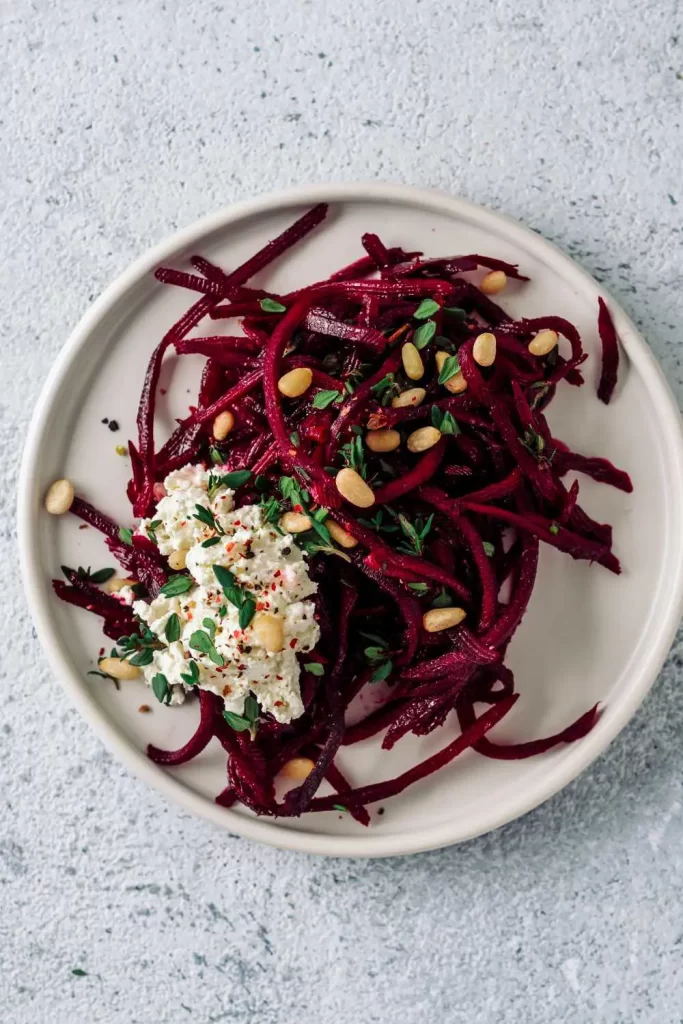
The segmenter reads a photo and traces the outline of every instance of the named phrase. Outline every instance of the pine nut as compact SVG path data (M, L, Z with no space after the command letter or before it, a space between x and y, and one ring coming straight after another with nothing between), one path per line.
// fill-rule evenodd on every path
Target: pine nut
M391 404L392 408L400 408L420 405L426 396L426 390L420 387L408 389L392 399Z
M342 547L348 549L356 547L358 542L353 536L331 519L327 519L325 523L332 539L338 543Z
M311 384L313 375L311 369L307 367L300 367L292 370L282 376L278 381L278 390L287 397L292 398L298 397L305 393Z
M375 501L374 493L357 472L349 468L344 468L337 473L336 480L336 485L339 492L346 500L357 507L366 508L372 506Z
M314 769L315 764L311 759L303 757L297 757L291 759L285 763L280 771L280 776L291 780L300 781L304 781Z
M402 347L401 353L403 366L407 377L412 380L420 380L424 374L424 364L417 348L412 342L407 342Z
M398 431L391 429L370 430L366 435L365 441L368 448L374 452L387 452L392 451L399 447L401 440L401 436Z
M134 579L124 578L117 578L113 577L107 581L104 588L108 593L112 594L117 593L126 587L134 586L136 582Z
M116 657L102 658L98 663L99 670L112 677L119 680L131 680L139 677L140 672L139 668L130 664L129 662Z
M424 629L428 632L438 632L455 626L461 623L466 617L466 611L459 607L445 607L432 609L425 613L422 620Z
M267 613L258 613L253 620L253 629L257 640L268 652L273 653L281 651L284 646L284 622L281 616Z
M220 441L225 439L234 427L235 421L233 413L228 410L226 410L218 414L213 423L212 432L215 440Z
M295 512L286 512L280 519L279 525L285 532L293 534L303 533L311 528L311 520L307 515Z
M528 351L535 356L544 356L548 354L557 346L559 339L557 332L548 329L544 329L537 333L528 346Z
M179 571L184 569L186 566L187 549L181 549L172 552L168 557L168 565L174 570Z
M407 446L410 451L416 453L424 451L434 446L441 438L441 432L436 428L432 426L428 426L418 429L411 433L407 440Z
M51 485L46 494L44 504L47 511L53 515L62 515L69 511L73 503L75 495L72 483L66 479L61 479L56 481Z
M467 388L467 382L460 370L443 385L447 390L453 394L458 394L464 392ZM435 359L438 372L440 373L448 357L448 353L443 351L437 351Z
M491 366L494 362L496 357L496 338L494 334L486 332L479 335L475 340L473 347L472 354L473 358L477 364L483 367Z
M499 293L505 288L507 281L506 273L501 270L494 270L486 274L479 286L480 290L487 295L494 295Z

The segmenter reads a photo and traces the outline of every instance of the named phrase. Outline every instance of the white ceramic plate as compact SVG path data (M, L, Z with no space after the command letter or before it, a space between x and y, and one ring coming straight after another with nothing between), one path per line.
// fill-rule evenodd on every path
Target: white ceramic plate
M630 320L606 295L623 347L618 391L608 409L595 398L599 364L596 329L598 285L570 259L534 233L500 215L439 193L398 186L376 184L304 187L230 207L177 234L142 257L97 300L62 350L40 397L26 445L20 484L19 517L22 569L31 609L50 662L77 706L107 744L137 774L189 810L242 835L289 849L333 855L371 856L409 853L454 843L491 830L537 806L579 774L626 724L651 686L665 658L680 617L683 582L683 454L679 413L658 365ZM511 286L502 303L516 315L562 314L578 325L590 355L584 389L562 387L549 413L553 432L581 453L605 455L630 473L636 490L630 496L580 477L582 502L593 517L615 525L615 549L625 568L620 577L544 548L534 598L508 655L522 698L494 735L504 741L534 738L562 728L599 699L606 709L594 731L580 742L523 762L494 762L469 751L445 769L390 801L368 830L337 812L291 820L258 819L240 808L222 810L212 800L224 786L225 756L215 741L191 764L167 771L149 762L144 753L147 742L174 749L193 732L198 709L154 706L152 715L136 710L151 697L143 683L124 684L120 690L87 674L103 642L96 617L62 604L51 594L50 578L59 575L59 564L113 565L100 536L92 529L81 530L75 517L51 518L42 511L42 495L54 477L71 477L78 492L124 523L132 522L124 491L130 465L115 453L115 445L135 434L136 409L146 362L157 339L193 300L190 293L155 283L151 272L161 263L183 266L185 257L198 251L227 268L234 267L311 205L325 200L333 206L325 224L261 277L278 292L324 276L358 256L363 231L377 231L386 244L424 250L428 255L479 252L519 263L532 282ZM344 750L340 764L355 784L393 776L446 744L458 727L452 720L427 739L405 738L388 754L375 739ZM195 393L202 358L167 359L161 385L169 391L160 408L157 433L162 440ZM100 422L104 416L118 420L122 430L114 435ZM216 333L216 322L197 333Z

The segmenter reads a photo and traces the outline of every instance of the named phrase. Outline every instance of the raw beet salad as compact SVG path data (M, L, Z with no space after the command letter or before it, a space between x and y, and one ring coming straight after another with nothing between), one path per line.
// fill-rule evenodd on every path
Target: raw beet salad
M576 453L552 434L545 415L558 387L581 387L585 355L577 328L558 315L513 320L494 299L511 280L527 281L513 265L478 254L433 258L385 245L374 233L362 236L364 255L328 278L283 295L251 286L247 282L324 221L328 206L320 203L238 268L229 272L196 255L191 260L195 273L160 267L158 281L199 293L199 298L161 340L151 356L140 398L137 439L127 444L133 473L127 489L135 526L121 525L76 495L68 479L55 482L45 498L48 512L73 514L101 532L124 573L65 568L53 588L61 599L99 615L114 647L100 656L97 673L121 685L140 677L163 705L197 699L200 719L194 734L180 750L147 749L152 761L173 767L197 757L214 737L227 753L227 784L216 800L226 807L238 801L259 815L286 816L337 809L368 825L368 805L384 801L446 765L468 748L497 759L527 758L586 736L598 718L597 704L558 734L502 745L487 736L519 699L505 653L526 611L536 577L540 542L619 574L610 525L595 521L579 504L579 484L562 482L570 470L628 492L630 477L603 458ZM343 775L335 760L340 748L379 734L386 750L410 733L422 737L439 728L444 732L443 749L392 780L366 783ZM162 360L171 352L206 356L197 402L163 445L155 443L154 420ZM600 299L597 327L603 350L598 398L609 403L618 377L618 341L607 308ZM376 688L373 712L349 725L348 707L365 687ZM235 334L191 335L210 320L230 320ZM284 798L275 784L278 777L290 780Z

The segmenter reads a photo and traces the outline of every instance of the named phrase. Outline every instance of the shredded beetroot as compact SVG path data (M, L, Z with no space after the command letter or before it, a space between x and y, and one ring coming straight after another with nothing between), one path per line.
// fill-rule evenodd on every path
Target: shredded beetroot
M619 359L619 343L612 319L606 304L603 299L599 297L598 331L602 346L602 367L598 390L598 398L606 404L610 401L617 382Z
M191 761L216 737L227 756L227 779L217 802L228 808L238 801L256 814L289 816L344 807L359 824L369 825L368 804L388 799L444 767L467 748L500 760L539 755L559 744L580 741L598 720L597 705L555 736L507 744L495 743L486 735L517 701L514 677L503 661L530 603L537 572L540 542L619 573L610 526L596 521L579 505L579 485L562 481L566 473L579 472L629 493L633 488L628 474L597 454L579 455L554 436L545 414L562 382L581 387L585 355L577 328L560 316L514 319L464 275L483 268L526 282L516 265L478 253L430 259L363 235L364 255L330 276L283 295L252 285L252 278L322 223L328 208L320 203L232 272L196 254L188 260L192 269L158 268L157 280L201 296L163 337L151 355L139 404L137 441L129 443L132 476L127 488L135 516L153 519L167 473L193 463L216 466L216 474L245 470L252 474L236 486L236 507L261 503L275 529L285 511L308 515L316 524L292 541L305 547L321 640L300 659L301 717L285 724L262 711L251 729L233 729L221 698L199 686L199 726L180 750L147 749L153 761L169 767ZM425 736L441 728L450 731L444 749L390 781L352 787L334 761L340 748L385 733L381 745L387 750L407 735ZM70 511L101 533L127 575L152 599L174 573L150 536L130 531L77 496ZM162 361L192 354L207 357L198 394L165 443L155 444L155 413ZM107 637L133 639L145 626L124 602L98 588L85 572L64 568L65 580L52 581L60 599L101 616ZM604 352L599 397L608 402L616 380L619 343L602 299L598 325ZM274 782L285 763L299 756L315 762L309 776L278 804ZM372 500L359 508L335 484L341 468L352 469L367 482ZM494 332L498 349L494 364L483 368L474 358L474 341L482 331ZM560 334L560 350L539 358L529 351L529 341L543 328ZM231 335L198 337L192 333L205 317L237 320ZM418 382L404 375L403 346L411 340L419 347L424 371ZM396 430L401 442L382 452L367 443L367 431ZM279 389L283 375L303 369L304 388L293 398ZM445 362L465 381L465 390L452 395L439 380ZM418 405L395 405L397 395L416 385L425 390ZM217 416L228 409L234 418L229 435L212 437ZM414 430L437 429L426 450L406 442ZM370 713L358 721L358 709L378 683ZM441 628L431 612L448 609ZM336 792L317 796L324 781ZM450 734L457 717L462 734Z

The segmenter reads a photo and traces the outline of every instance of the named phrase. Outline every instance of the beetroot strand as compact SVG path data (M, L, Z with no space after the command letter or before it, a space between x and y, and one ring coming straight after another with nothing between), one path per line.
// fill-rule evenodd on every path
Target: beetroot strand
M619 358L619 346L616 331L610 313L604 300L599 297L598 331L602 347L602 366L598 389L598 398L607 405L613 394L617 381Z

